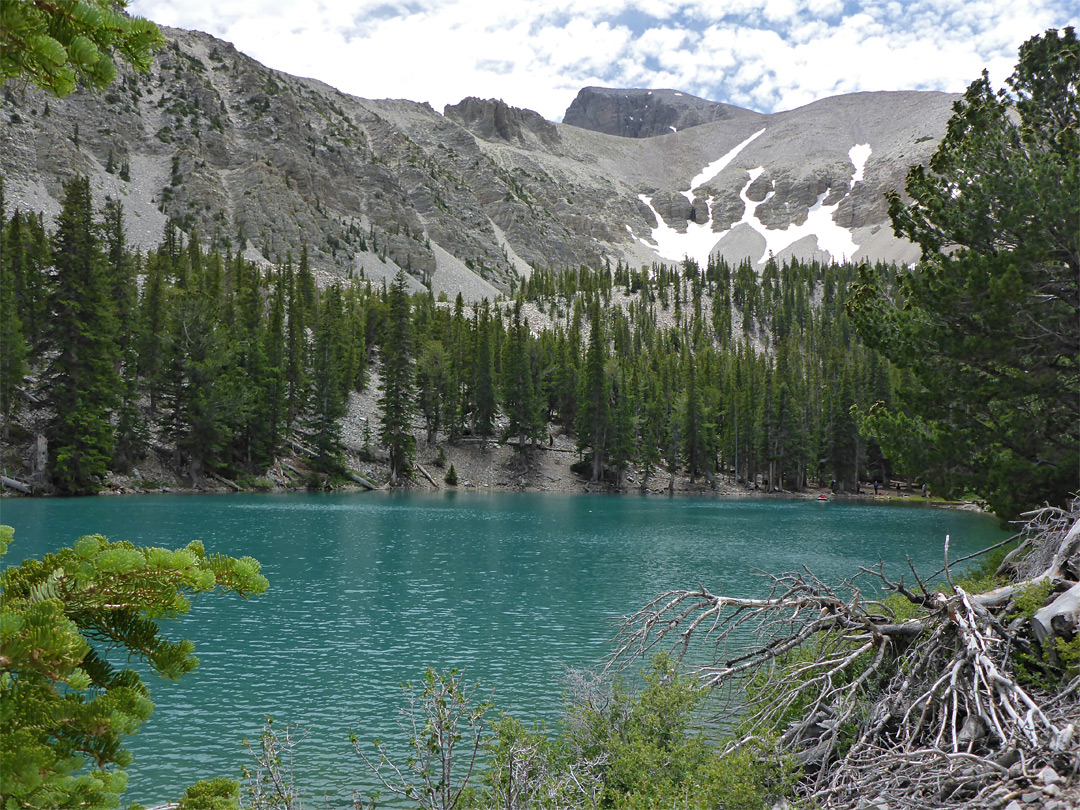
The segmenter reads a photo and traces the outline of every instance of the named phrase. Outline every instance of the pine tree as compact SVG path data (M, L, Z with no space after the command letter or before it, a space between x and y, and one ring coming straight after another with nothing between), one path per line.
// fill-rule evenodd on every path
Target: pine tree
M113 455L115 440L111 418L117 402L119 353L116 341L117 326L104 259L96 237L89 180L78 177L67 184L54 243L55 274L50 296L52 316L48 339L53 356L47 372L51 405L55 414L50 430L52 438L51 469L54 484L63 492L76 494L96 491Z
M475 350L473 359L470 392L474 431L485 442L493 435L495 415L498 407L495 380L495 349L493 338L493 321L487 299L483 299L474 319Z
M683 441L684 455L691 482L695 481L698 474L705 474L711 477L711 471L706 456L706 448L708 441L706 435L707 428L701 392L698 387L696 361L690 351L684 351L685 376L686 380L683 405L681 413L682 423L681 437Z
M302 292L290 262L286 262L284 285L287 293L287 324L285 350L285 375L287 408L286 417L286 432L290 431L292 423L302 413L307 397L307 390L309 382L307 373L308 357L307 315Z
M450 443L456 442L464 431L468 414L467 390L472 363L471 342L467 321L464 315L464 300L460 291L456 296L454 308L450 323L449 334L447 383L443 403L443 422L447 428Z
M633 389L628 383L624 372L619 379L619 383L615 390L610 453L611 463L617 475L616 486L621 489L625 472L635 455L634 434L634 414L635 402Z
M11 276L13 304L21 323L27 347L31 352L40 349L48 311L47 280L50 274L47 269L51 262L51 250L50 239L39 217L15 210L5 230L3 255L1 259Z
M905 187L910 204L896 194L890 196L890 215L896 232L921 246L922 262L897 272L895 283L864 266L851 307L862 337L917 380L892 427L922 424L936 441L926 451L942 450L935 464L935 491L970 488L985 497L1000 517L1009 518L1048 501L1063 507L1076 491L1080 454L1080 327L1080 112L1080 41L1072 27L1036 36L1024 44L1007 89L993 90L985 71L956 104L944 138L928 165L911 169Z
M502 348L501 377L500 383L502 407L508 422L503 438L518 436L518 451L524 450L526 438L536 439L542 433L541 404L536 388L530 354L530 344L527 321L523 320L521 312L522 299L518 298L514 306L511 330Z
M145 72L149 69L154 52L165 44L158 27L148 20L119 12L115 3L105 0L85 0L77 4L56 3L45 0L25 0L4 5L4 24L0 28L0 42L4 55L0 63L0 87L9 79L25 79L57 96L65 96L81 84L100 91L117 77L112 55L117 52L137 70Z
M131 664L134 659L158 675L175 680L197 667L191 641L167 638L161 630L166 620L188 613L197 594L232 591L243 597L263 593L268 585L254 559L208 555L198 541L181 550L143 549L96 535L81 538L71 547L4 569L0 577L0 626L4 627L0 685L0 804L8 808L79 808L101 810L117 807L127 779L123 771L133 760L124 743L152 713L153 705L146 685ZM4 555L13 533L11 527L0 527L0 556Z
M347 393L343 393L339 371L346 332L340 287L334 285L324 295L316 332L313 359L309 427L316 456L312 461L313 468L324 473L338 473L344 468L344 447L339 419L347 413Z
M265 399L268 451L271 456L276 453L283 439L288 411L286 376L286 330L285 326L286 300L285 278L280 269L277 274L270 304L270 315L263 336L263 354L266 359L266 375L262 385Z
M18 311L14 268L9 258L9 246L7 229L0 228L0 417L3 421L2 435L5 440L9 437L9 426L18 409L19 399L18 395L26 370L26 359L29 352ZM3 181L0 177L0 213L4 209Z
M151 414L156 414L163 382L165 355L165 337L168 314L169 287L166 275L166 268L160 250L148 256L145 266L146 271L142 296L139 304L137 345L138 359L138 373L148 395Z
M612 423L610 396L610 383L607 372L607 347L601 317L601 308L598 301L594 301L590 308L590 329L589 342L581 378L575 429L579 451L589 447L593 453L591 482L595 483L601 480L606 459Z
M401 477L408 475L416 443L411 430L411 418L415 408L413 376L411 309L405 274L399 270L387 294L387 317L381 352L381 396L379 402L382 412L380 419L380 439L389 450L391 483L396 484Z
M147 442L148 430L138 405L138 354L136 349L138 312L137 257L132 256L127 250L123 205L119 202L108 197L104 206L102 228L111 298L116 308L118 329L117 340L120 358L118 369L120 384L118 395L116 426L116 446L111 464L114 469L125 472L142 456Z
M436 441L444 410L444 398L450 384L447 353L441 341L433 339L424 342L417 361L417 397L419 409L425 423L428 445L432 444Z

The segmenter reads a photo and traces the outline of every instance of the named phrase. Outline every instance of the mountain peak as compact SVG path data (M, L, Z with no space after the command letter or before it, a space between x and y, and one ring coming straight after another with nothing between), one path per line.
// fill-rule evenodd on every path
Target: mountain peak
M740 117L761 115L748 110L701 98L671 89L629 89L584 87L564 113L563 123L585 129L622 137L645 138L668 134L703 124Z
M499 140L521 146L529 146L538 141L545 146L553 146L561 141L556 126L532 110L513 107L498 99L480 99L476 97L468 97L455 105L445 105L444 116L485 140Z

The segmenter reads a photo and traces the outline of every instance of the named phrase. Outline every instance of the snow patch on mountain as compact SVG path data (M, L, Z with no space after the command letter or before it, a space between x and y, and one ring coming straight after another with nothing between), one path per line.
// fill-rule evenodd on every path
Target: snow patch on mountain
M776 255L807 237L814 237L819 251L827 252L834 261L850 260L859 249L850 231L834 222L834 216L841 202L824 206L824 201L831 192L831 187L819 195L816 201L808 210L806 220L801 224L793 223L783 228L768 228L756 215L757 208L769 200L775 192L770 190L762 200L756 202L747 197L749 188L765 170L761 166L748 171L748 179L738 194L745 207L742 217L727 230L717 232L712 229L712 218L702 224L688 222L685 233L675 230L664 221L653 205L651 197L643 194L638 198L651 209L659 225L652 229L652 243L640 240L654 249L661 257L673 260L689 257L695 259L703 268L720 240L736 229L745 226L759 234L766 243L761 256L751 257L757 265L763 263L769 254ZM692 192L727 167L742 150L763 133L762 129L707 166L691 181L690 192L680 192L692 202ZM848 191L856 184L863 181L865 166L872 152L870 144L856 144L847 152L854 168ZM710 213L715 198L711 196L707 200Z
M706 182L715 177L734 160L743 149L765 132L764 127L743 141L717 160L709 164L697 175L691 181L689 191L680 192L689 200L693 201L692 192Z
M651 242L638 238L642 243L654 250L662 258L678 261L687 256L696 260L702 268L706 265L710 254L721 235L713 231L711 218L703 224L688 222L685 234L668 225L654 207L649 196L642 194L638 197L653 213L659 225L651 230ZM714 198L710 197L708 203L710 209Z
M774 194L771 190L761 202L753 202L748 198L747 192L752 183L764 170L762 166L750 171L750 179L739 193L746 206L743 217L731 230L745 223L763 237L766 243L765 249L755 263L762 263L770 253L775 255L806 237L815 236L819 250L828 252L834 261L841 261L854 255L858 248L849 231L834 222L833 216L839 205L839 200L835 205L823 206L823 200L830 194L831 188L819 195L814 205L809 208L806 220L800 226L793 223L782 229L766 228L756 215L757 208Z
M850 159L855 169L852 179L850 187L854 188L854 184L863 180L863 174L866 163L872 151L870 144L857 144L850 149L848 153Z

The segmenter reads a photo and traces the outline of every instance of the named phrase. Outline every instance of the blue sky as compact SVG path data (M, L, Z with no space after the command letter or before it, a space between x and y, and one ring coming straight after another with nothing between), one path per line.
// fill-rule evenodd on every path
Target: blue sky
M351 94L368 98L402 98L429 102L437 111L468 96L493 97L557 120L582 86L669 88L765 112L791 109L823 97L855 91L919 89L960 92L986 67L996 87L1010 73L1020 43L1046 29L1078 24L1076 0L873 0L863 3L828 0L506 0L415 0L399 3L359 0L131 0L130 11L164 25L201 30L227 40L262 63L292 74L317 78Z

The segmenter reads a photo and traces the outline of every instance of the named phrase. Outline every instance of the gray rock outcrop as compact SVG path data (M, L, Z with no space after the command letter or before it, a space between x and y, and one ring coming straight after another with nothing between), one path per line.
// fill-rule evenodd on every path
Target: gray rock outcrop
M581 90L565 112L563 119L564 124L620 137L647 138L674 133L703 124L739 117L760 115L747 110L668 89L622 89L587 87Z

